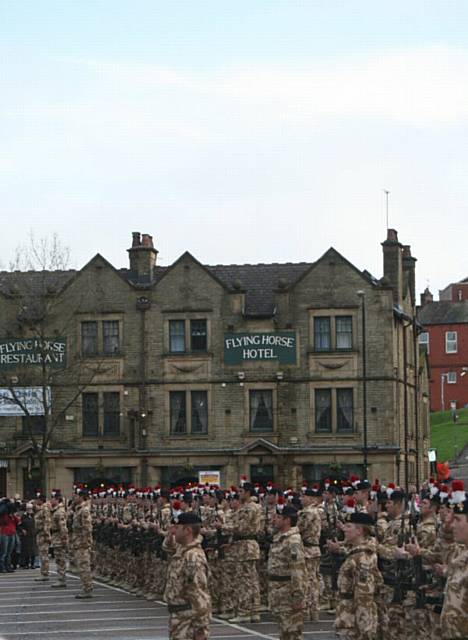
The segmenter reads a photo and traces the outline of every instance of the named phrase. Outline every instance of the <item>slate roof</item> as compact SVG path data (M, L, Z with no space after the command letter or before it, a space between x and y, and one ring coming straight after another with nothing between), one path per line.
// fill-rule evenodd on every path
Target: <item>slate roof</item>
M428 303L418 309L418 320L423 325L445 324L468 323L468 301L455 302L447 301L434 302Z
M223 284L230 291L239 291L245 293L245 315L256 317L271 317L275 312L275 292L290 287L313 266L314 262L300 262L296 263L247 264L239 265L204 265L204 268ZM22 291L26 284L26 290L37 294L48 291L51 287L56 291L60 290L79 272L74 270L67 271L37 272L12 272L0 271L0 292L8 296L14 293L15 285ZM171 267L167 266L155 266L153 285L158 282ZM147 288L148 285L139 284L131 281L129 270L124 268L116 270L120 276L129 281L137 288ZM361 273L369 282L378 283L366 272Z

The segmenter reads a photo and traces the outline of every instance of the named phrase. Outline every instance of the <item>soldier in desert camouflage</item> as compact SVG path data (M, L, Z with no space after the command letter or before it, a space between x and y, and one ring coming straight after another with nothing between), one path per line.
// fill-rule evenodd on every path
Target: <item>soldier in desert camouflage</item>
M91 569L91 551L93 543L92 528L92 520L89 499L89 493L86 489L82 489L75 497L75 507L72 526L72 539L74 562L82 584L82 591L75 595L76 598L91 598L93 591L93 583Z
M34 519L36 535L36 542L40 559L41 571L41 575L34 580L38 581L45 581L49 580L49 550L51 539L50 527L51 523L50 507L44 495L38 494L36 501L37 510Z
M383 583L382 577L378 569L377 558L375 551L375 545L371 543L371 535L374 523L372 517L364 512L351 514L350 519L344 526L345 538L346 542L351 548L340 570L338 578L338 586L339 590L335 624L335 628L340 635L348 640L372 640L376 638L378 623L378 614L375 599L376 592Z
M279 508L274 520L275 533L270 548L268 562L268 597L270 611L278 618L280 630L280 640L300 640L303 636L304 614L307 605L306 596L308 591L306 563L304 549L299 531L297 527L297 510L292 506L286 505Z
M447 580L443 607L441 615L441 621L442 637L446 640L464 639L468 638L468 499L453 506L452 525L454 539L458 546L450 558L446 570L446 576Z
M322 501L322 493L317 489L306 489L303 493L301 500L303 508L299 513L297 526L301 536L304 547L306 562L308 582L306 619L313 621L318 621L319 617L320 581L319 577L321 552L320 551L321 519L321 515L318 507Z
M66 588L66 565L68 546L68 539L67 516L62 496L60 491L55 490L52 494L50 504L51 512L51 544L53 548L57 569L57 581L51 585L54 588Z
M168 604L169 620L169 640L206 640L209 636L209 631L211 616L211 601L208 583L208 565L205 554L201 546L201 520L195 512L186 512L179 515L176 523L170 529L163 545L170 558L164 595L164 599Z

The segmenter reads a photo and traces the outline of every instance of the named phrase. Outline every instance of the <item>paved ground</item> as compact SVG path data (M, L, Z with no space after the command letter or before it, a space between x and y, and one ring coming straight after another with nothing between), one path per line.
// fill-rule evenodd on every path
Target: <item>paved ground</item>
M67 590L52 590L48 583L38 583L33 580L39 575L39 570L18 570L12 574L1 574L0 579L0 640L96 640L104 637L108 640L167 640L167 611L164 603L150 603L118 589L96 582L93 600L78 600L73 597L79 590L79 581L70 575ZM211 640L245 640L256 638L270 640L278 638L278 628L269 615L263 615L260 624L237 625L214 619L211 633ZM331 640L336 638L332 628L332 617L324 613L319 623L307 623L304 635L305 639Z

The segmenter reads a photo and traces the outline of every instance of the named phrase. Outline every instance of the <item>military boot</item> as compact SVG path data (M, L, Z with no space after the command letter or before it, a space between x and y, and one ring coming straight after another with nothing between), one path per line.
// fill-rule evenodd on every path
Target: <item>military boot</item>
M93 597L93 593L90 591L82 591L75 595L75 598L80 599L90 599Z
M58 579L56 582L51 584L51 588L65 588L67 587L65 579Z
M47 576L41 575L34 579L37 582L44 582L49 580L49 576Z

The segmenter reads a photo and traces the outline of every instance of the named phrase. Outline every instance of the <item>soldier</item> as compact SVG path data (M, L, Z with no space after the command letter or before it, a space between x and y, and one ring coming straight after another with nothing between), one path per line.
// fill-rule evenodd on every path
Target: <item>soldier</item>
M66 588L66 559L68 547L68 538L67 517L62 496L60 491L55 490L52 494L52 498L50 502L51 512L51 544L53 548L57 569L58 580L50 586L54 588Z
M36 501L37 510L34 519L36 535L36 542L40 559L41 575L37 578L34 579L37 581L49 581L49 548L51 540L51 535L50 530L51 524L50 507L44 495L38 494Z
M83 599L87 599L92 597L93 589L93 584L91 570L91 550L93 542L92 529L92 521L89 500L90 495L86 489L82 489L76 496L75 501L75 508L72 527L72 539L74 559L77 571L80 577L82 585L82 591L75 595L76 598Z
M319 577L321 552L320 551L321 519L321 515L319 511L319 506L322 501L322 493L320 490L307 488L303 493L301 500L303 508L299 513L297 526L301 536L305 552L308 582L306 619L313 621L318 621L319 617L320 581Z
M270 547L268 562L269 602L270 611L279 618L280 640L300 640L303 636L305 601L308 589L306 564L303 544L297 525L297 510L292 506L287 505L278 508L274 523L275 534Z
M351 548L340 570L338 578L338 599L335 627L336 631L348 640L372 640L376 637L378 622L377 606L374 600L375 593L383 582L378 567L375 545L371 543L371 536L374 524L373 518L369 514L362 512L350 514L350 520L344 525L345 541Z
M260 532L261 521L258 506L251 501L255 489L251 483L245 482L239 492L242 505L231 521L222 525L218 522L215 528L221 528L223 533L233 535L234 551L237 557L236 574L236 582L238 586L237 600L238 604L238 614L229 622L259 622L260 598L259 580L256 563L260 558L260 550L257 538Z
M395 568L398 560L404 560L410 556L402 547L407 542L404 538L406 530L409 534L405 512L405 495L400 489L393 490L387 503L387 509L389 524L383 535L382 542L377 545L377 551L380 561L390 563ZM381 590L383 599L380 603L382 607L380 612L382 616L382 630L383 638L387 640L401 640L405 635L405 614L403 600L396 601L394 597L394 588L385 584Z
M195 512L185 512L178 515L177 524L172 526L163 544L165 550L170 556L164 599L168 603L169 621L169 640L206 640L209 636L209 631L211 616L211 602L208 584L208 566L206 558L201 546L201 538L200 534L201 520Z
M442 633L442 637L446 640L464 639L468 638L468 499L453 506L452 526L454 539L458 546L449 561L446 571L447 580L443 607L440 620Z

